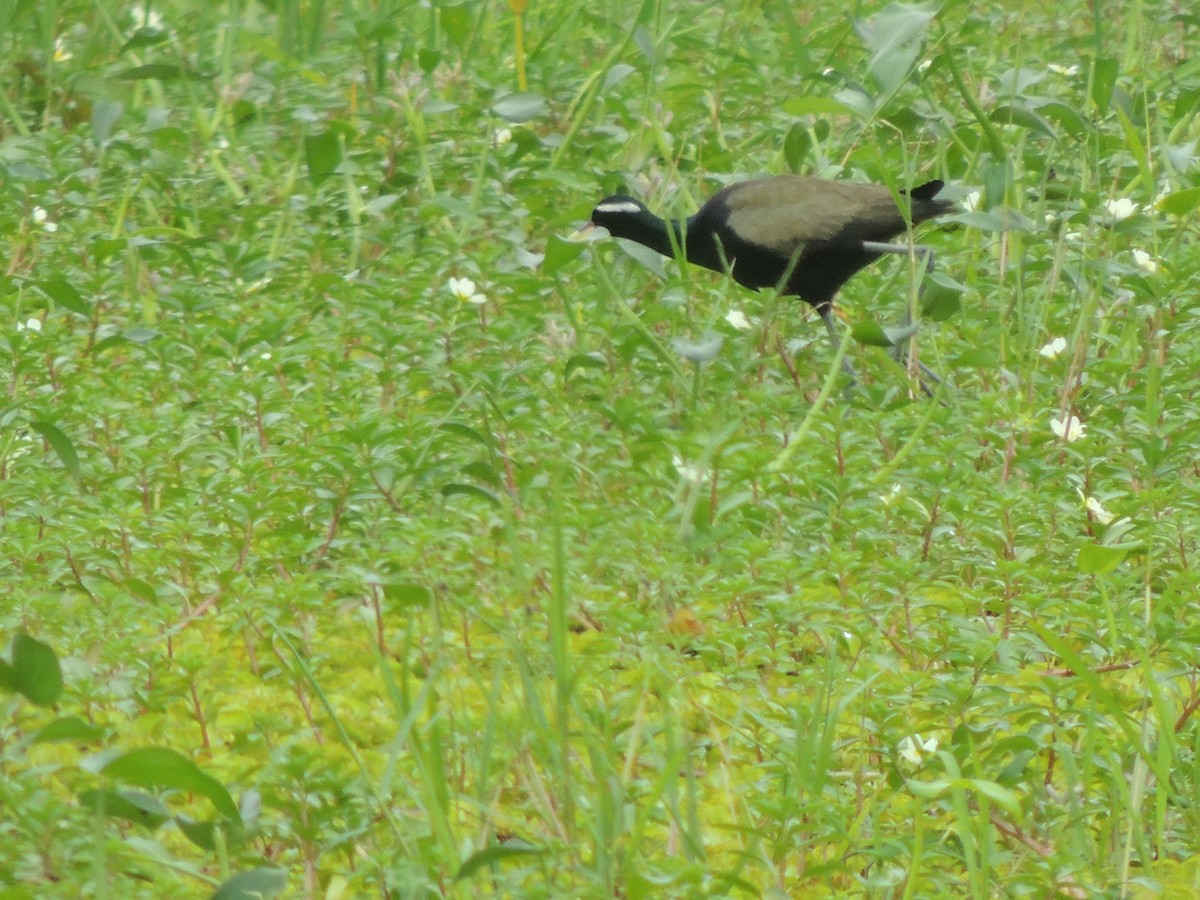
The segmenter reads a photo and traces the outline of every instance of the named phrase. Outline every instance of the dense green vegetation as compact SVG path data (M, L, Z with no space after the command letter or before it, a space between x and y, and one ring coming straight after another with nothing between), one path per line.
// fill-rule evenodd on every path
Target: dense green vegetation
M1200 624L1195 605L1200 557L1200 228L1200 64L1196 13L1170 2L822 6L784 2L200 4L179 0L156 7L15 0L0 5L0 154L4 403L0 407L0 704L0 897L26 898L262 896L330 897L1194 896L1200 885ZM847 389L819 321L806 307L616 245L564 241L600 197L621 190L681 216L728 180L789 171L906 186L942 177L964 211L918 233L939 257L918 354L949 381L930 401L875 342L917 296L915 266L899 257L862 272L841 296L861 385Z

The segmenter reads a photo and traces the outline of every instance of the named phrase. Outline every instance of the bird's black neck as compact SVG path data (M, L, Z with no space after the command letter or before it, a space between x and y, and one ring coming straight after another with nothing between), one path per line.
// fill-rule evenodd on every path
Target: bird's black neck
M640 243L667 257L674 258L679 250L685 247L685 238L686 232L685 223L681 220L667 221L654 216L653 221L642 223L642 233L635 239Z

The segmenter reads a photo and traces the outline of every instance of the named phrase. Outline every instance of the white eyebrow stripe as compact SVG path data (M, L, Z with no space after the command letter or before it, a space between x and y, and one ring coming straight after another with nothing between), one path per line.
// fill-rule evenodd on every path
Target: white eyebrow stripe
M633 213L641 211L641 206L635 202L629 201L615 201L617 202L602 203L596 207L596 211L606 213Z

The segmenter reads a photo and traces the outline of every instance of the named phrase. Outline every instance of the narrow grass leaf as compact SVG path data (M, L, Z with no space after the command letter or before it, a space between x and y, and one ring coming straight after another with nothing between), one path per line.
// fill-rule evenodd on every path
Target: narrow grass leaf
M473 854L463 863L455 874L454 879L458 881L464 880L481 870L504 861L518 857L528 857L542 854L546 852L544 848L539 848L520 840L510 840L503 843L486 848Z

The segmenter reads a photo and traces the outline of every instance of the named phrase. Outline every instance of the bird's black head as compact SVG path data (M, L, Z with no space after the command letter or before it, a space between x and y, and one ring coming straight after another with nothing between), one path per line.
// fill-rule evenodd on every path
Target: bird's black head
M631 197L622 195L615 195L604 199L593 210L590 220L591 225L605 228L612 236L635 239L658 226L661 229L661 220L639 201Z

